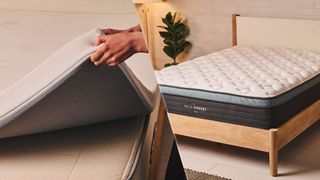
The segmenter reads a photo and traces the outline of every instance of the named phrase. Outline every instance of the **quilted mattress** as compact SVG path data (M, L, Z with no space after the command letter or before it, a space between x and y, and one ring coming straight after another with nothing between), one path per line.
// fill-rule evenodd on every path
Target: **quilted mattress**
M280 48L252 47L244 47L238 46L193 59L182 63L176 66L172 66L156 72L156 75L161 91L164 95L167 107L169 112L182 114L232 123L265 129L277 127L320 98L320 53L306 50L296 50Z
M106 66L95 67L88 57L96 50L94 43L96 39L101 33L99 29L94 29L75 39L64 46L59 50L21 78L8 85L2 85L0 96L0 138L21 135L30 134L47 131L95 123L99 122L140 115L146 115L153 111L154 103L154 94L157 86L152 70L148 71L146 67L151 67L149 58L143 58L138 55L131 59L137 59L127 63L123 63L113 69ZM5 58L2 58L2 68L5 70L8 63ZM0 77L5 80L8 77Z

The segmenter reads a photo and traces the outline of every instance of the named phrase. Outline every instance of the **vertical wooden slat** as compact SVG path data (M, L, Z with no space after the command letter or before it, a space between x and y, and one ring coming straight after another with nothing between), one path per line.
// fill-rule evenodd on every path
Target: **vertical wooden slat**
M237 44L237 16L241 16L237 14L233 14L232 17L232 42L233 46L236 46Z

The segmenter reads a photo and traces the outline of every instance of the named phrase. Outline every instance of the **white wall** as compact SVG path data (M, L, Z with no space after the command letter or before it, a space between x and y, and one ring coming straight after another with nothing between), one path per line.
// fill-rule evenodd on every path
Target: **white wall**
M127 28L137 24L138 20L133 6L131 0L51 0L0 0L0 54L4 56L11 53L10 58L6 58L11 63L22 61L19 66L9 65L9 69L5 69L4 73L13 71L18 72L18 76L13 76L8 79L0 79L1 83L4 81L5 85L20 78L26 73L47 58L64 45L73 39L95 28ZM18 57L29 57L33 61L23 61ZM113 4L113 7L109 11L108 8L102 9L108 4ZM100 13L92 13L100 6ZM0 64L0 77L3 70ZM70 3L73 2L74 6Z
M157 33L159 29L154 27L160 24L160 16L163 16L169 10L177 10L181 12L183 16L187 18L191 31L189 39L193 42L193 47L191 50L188 58L191 58L202 55L231 46L232 42L231 35L231 14L238 14L246 16L282 17L291 18L316 19L320 19L320 0L168 0L163 4L153 4L150 8L150 14L153 20L150 26L153 27L155 42L154 47L155 51L153 56L157 64L157 67L161 67L164 62L169 60L161 50L163 46Z
M132 4L132 0L0 0L0 10L15 10L38 11L58 12L79 13L114 13L118 14L125 13L136 13Z

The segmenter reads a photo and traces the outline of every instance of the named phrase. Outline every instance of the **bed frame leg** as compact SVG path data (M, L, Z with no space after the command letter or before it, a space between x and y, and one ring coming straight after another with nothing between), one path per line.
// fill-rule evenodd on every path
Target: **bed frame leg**
M278 146L277 129L271 129L269 130L270 134L269 139L270 137L269 144L269 167L270 175L275 176L277 176L278 172L278 152L279 148Z

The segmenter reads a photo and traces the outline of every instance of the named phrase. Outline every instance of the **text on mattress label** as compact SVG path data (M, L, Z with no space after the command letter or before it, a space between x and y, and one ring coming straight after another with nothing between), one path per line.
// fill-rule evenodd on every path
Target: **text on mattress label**
M201 111L206 112L207 110L207 108L202 106L195 105L189 104L184 104L183 107L187 109L193 110L194 112Z

